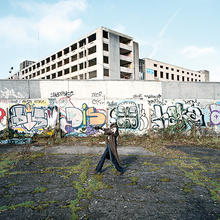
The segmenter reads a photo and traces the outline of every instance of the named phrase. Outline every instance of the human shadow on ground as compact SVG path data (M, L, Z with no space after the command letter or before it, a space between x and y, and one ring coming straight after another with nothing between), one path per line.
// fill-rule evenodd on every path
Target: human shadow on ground
M133 163L135 163L136 159L137 161L137 156L127 156L127 157L120 160L120 164L123 168L124 169L124 173L126 172ZM113 166L114 168L114 165L108 165L108 166L102 169L102 173L106 171L112 167ZM111 162L109 159L108 161L111 163Z

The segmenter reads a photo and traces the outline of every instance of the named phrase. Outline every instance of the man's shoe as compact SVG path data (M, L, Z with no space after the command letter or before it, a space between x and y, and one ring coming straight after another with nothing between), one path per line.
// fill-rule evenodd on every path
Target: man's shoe
M101 171L97 171L95 170L94 169L93 174L101 174Z

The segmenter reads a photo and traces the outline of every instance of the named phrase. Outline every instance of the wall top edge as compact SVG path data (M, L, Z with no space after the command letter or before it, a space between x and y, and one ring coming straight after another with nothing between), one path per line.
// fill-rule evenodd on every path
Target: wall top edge
M52 82L59 81L76 82L76 83L83 82L116 82L129 82L127 83L136 82L141 82L146 83L144 82L150 83L148 82L154 83L171 84L188 84L190 85L195 84L193 85L200 84L220 84L220 82L177 82L163 81L145 80L116 80L118 79L112 80L80 80L62 79L45 80L41 79L30 80L24 79L12 79L14 80L6 79L0 79L0 82L10 82L12 83L14 81L19 82L17 81L26 82Z

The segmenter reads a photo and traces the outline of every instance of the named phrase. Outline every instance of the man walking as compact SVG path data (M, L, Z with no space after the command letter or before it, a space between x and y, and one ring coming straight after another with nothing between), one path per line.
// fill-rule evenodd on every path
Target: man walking
M104 164L106 158L110 160L120 174L123 174L124 171L120 164L119 158L117 150L117 139L119 135L118 129L117 122L115 118L111 118L110 123L110 128L102 128L96 127L96 129L99 129L103 131L106 136L107 134L106 143L106 148L100 159L97 166L96 167L95 172L97 173L101 173L102 168Z

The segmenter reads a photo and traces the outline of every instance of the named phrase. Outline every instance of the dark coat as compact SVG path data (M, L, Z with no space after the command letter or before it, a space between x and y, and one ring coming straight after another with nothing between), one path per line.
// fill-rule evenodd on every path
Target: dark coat
M119 135L118 128L117 124L113 124L109 127L111 128L104 128L103 131L104 129L104 134L107 135L106 142L106 144L109 144L110 148L118 163L120 164L119 158L117 150L117 139Z

